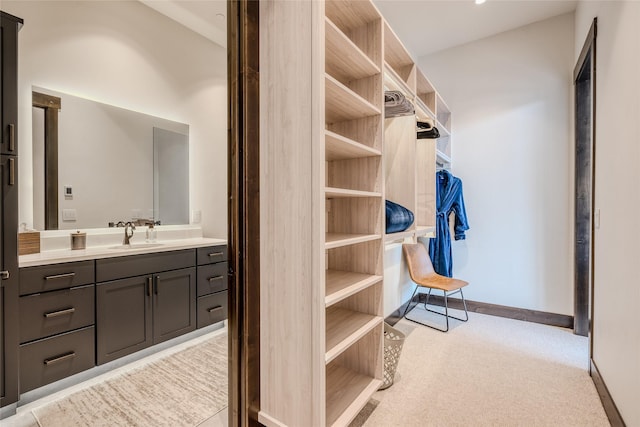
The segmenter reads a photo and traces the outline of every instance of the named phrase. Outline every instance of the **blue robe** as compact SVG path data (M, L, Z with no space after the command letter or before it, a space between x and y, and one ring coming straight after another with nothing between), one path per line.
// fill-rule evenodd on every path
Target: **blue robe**
M435 271L443 276L452 277L452 256L450 231L448 221L449 215L453 212L455 215L455 240L461 240L465 239L465 231L469 229L463 197L462 181L446 170L442 170L436 173L436 237L431 239L429 243L429 252Z

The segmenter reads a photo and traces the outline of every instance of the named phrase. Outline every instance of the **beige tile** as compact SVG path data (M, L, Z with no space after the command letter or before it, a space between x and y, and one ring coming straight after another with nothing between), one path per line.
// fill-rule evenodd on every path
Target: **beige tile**
M201 423L196 427L228 427L228 408L225 408L210 418Z

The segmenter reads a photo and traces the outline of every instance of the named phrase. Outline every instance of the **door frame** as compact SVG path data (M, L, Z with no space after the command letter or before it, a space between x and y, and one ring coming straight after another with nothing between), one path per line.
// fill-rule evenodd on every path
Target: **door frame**
M229 426L260 426L257 420L260 403L260 216L259 184L260 180L259 157L260 142L259 51L259 1L231 0L227 2L228 96L228 207L229 281L228 306L229 382Z
M574 333L578 335L590 336L590 358L593 351L593 334L592 328L594 312L594 237L595 223L594 219L595 209L595 180L596 120L596 52L597 18L594 19L573 72L574 91L575 133L574 149L575 155L574 207ZM579 208L579 193L581 185L588 194L589 199L588 206L588 260L580 259L579 248L581 238L578 234L578 222L585 220L578 217L584 213ZM590 151L586 154L588 165L588 176L586 176L578 163L579 151L585 148ZM579 107L579 100L586 89L590 102L590 108L587 114ZM587 281L579 279L585 272L589 276Z

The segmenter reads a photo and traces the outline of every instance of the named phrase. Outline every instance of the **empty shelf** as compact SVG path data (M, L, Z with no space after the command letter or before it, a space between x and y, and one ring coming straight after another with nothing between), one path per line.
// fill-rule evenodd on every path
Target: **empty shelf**
M397 73L390 65L385 63L384 72L384 84L385 90L393 90L400 91L407 98L413 103L414 93L408 85Z
M337 307L332 307L327 309L326 316L326 347L325 362L329 363L344 351L382 322L382 317Z
M415 236L417 237L421 237L429 235L429 237L435 235L435 226L417 226L415 232Z
M356 244L379 239L382 237L378 234L357 234L335 233L326 233L325 244L325 249L329 249Z
M367 157L380 156L381 152L380 151L328 130L325 130L325 144L326 160L328 161L349 159Z
M383 382L374 378L359 374L355 372L335 364L327 366L326 381L327 392L326 397L326 416L327 426L347 426L366 404L369 399Z
M414 229L410 229L405 231L393 233L385 234L385 241L388 242L403 239L414 236L415 232L415 230Z
M325 74L325 118L327 123L332 123L356 119L380 114L380 110L356 93L329 75Z
M350 39L329 19L325 17L325 34L326 40L325 61L325 71L329 74L342 80L356 80L371 76L380 73L379 67Z
M381 281L384 277L377 275L373 275L335 270L326 270L326 290L325 303L327 307L332 305L348 297Z

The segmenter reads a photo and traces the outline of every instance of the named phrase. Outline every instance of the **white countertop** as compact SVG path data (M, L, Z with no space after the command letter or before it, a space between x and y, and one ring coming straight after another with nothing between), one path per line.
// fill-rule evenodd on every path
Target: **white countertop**
M19 268L88 260L117 257L150 253L156 253L177 250L227 244L227 240L219 239L198 237L194 238L171 240L159 240L151 246L146 246L133 244L133 247L124 249L120 245L98 246L94 246L81 250L61 249L44 251L40 253L19 256Z

